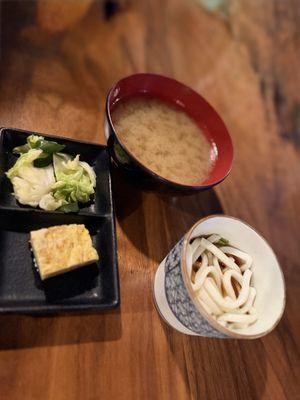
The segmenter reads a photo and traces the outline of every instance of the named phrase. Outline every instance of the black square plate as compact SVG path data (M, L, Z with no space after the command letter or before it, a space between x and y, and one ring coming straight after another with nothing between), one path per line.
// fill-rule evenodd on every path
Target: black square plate
M114 214L111 187L109 154L106 147L59 137L13 129L3 128L0 133L0 312L9 313L44 314L105 310L114 308L119 305L119 289ZM73 155L80 154L82 160L93 166L97 176L97 182L94 201L86 207L82 208L78 213L65 214L58 211L51 212L25 206L19 205L12 194L12 186L4 173L14 164L15 156L11 153L14 147L25 143L27 136L33 133L56 141L66 146L65 152ZM33 261L29 243L29 231L39 228L71 223L85 224L92 237L94 245L100 255L100 259L98 263L54 277L42 282L33 265Z
M43 214L49 214L49 212L44 210L34 209L29 206L25 206L21 205L17 202L12 194L12 185L4 173L11 168L17 159L17 156L12 153L13 148L20 145L25 144L28 136L34 134L48 138L66 146L63 152L73 155L80 154L80 159L87 162L93 167L97 177L97 182L95 190L95 200L86 206L80 209L79 214L85 215L88 214L102 215L107 214L112 214L112 205L110 187L109 159L106 147L85 142L77 141L61 137L46 135L34 132L27 132L22 130L2 128L0 132L0 207L3 209L13 209L17 211L35 210ZM53 214L64 214L56 210Z

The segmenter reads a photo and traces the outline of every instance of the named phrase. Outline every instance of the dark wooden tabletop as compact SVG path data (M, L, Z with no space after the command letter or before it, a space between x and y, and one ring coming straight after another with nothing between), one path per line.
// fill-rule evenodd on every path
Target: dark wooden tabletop
M104 6L102 2L68 1L19 2L10 0L1 2L0 125L62 135L104 144L103 127L105 95L116 80L131 73L145 71L161 73L175 78L189 85L206 97L222 116L233 138L235 150L235 161L231 175L213 191L185 198L164 198L152 193L139 193L115 179L114 186L117 214L118 255L121 291L121 307L117 312L93 315L33 318L28 316L0 316L0 397L5 400L162 399L249 399L292 400L300 398L299 366L300 208L300 8L297 0L223 1L221 9L210 12L202 4L212 4L207 1L181 0L122 1L117 7L112 1ZM221 212L241 218L257 228L270 242L278 256L286 279L287 295L286 311L275 331L261 339L252 341L222 340L184 336L167 327L158 316L152 301L152 281L157 266L171 248L196 220L206 214Z

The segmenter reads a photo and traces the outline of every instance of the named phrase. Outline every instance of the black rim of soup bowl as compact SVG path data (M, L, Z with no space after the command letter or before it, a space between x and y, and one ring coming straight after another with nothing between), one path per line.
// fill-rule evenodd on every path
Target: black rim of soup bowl
M118 81L110 90L107 96L106 101L105 132L109 153L124 178L132 184L144 190L150 190L162 192L169 194L190 194L209 189L223 181L229 174L231 170L233 161L233 146L231 138L224 123L212 106L199 94L189 87L176 80L157 74L145 73L141 73L128 76ZM183 184L169 180L157 174L140 162L127 148L118 135L112 120L112 114L114 109L119 102L135 96L143 95L147 95L152 98L157 98L161 100L165 100L168 104L179 105L173 100L156 93L150 89L141 88L135 91L131 94L123 97L120 93L120 84L129 80L134 80L135 78L145 80L149 78L153 79L164 80L178 86L181 90L189 92L208 108L211 114L210 119L214 118L221 126L225 137L226 144L229 150L229 160L222 176L214 181L207 184L201 184L191 185ZM187 112L184 108L181 110Z

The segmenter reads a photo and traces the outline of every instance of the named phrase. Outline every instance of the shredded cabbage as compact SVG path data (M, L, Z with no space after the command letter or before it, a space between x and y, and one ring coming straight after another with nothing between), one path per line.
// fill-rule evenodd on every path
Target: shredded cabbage
M53 184L55 183L54 170L52 165L44 168L38 168L34 167L33 162L39 157L43 150L31 149L26 153L22 154L11 169L6 174L11 181L14 189L14 194L16 198L21 204L28 205L35 207L39 205L43 208L48 209L44 207L45 203L43 198L51 192Z
M78 203L88 203L91 195L95 193L94 189L96 182L96 177L94 172L90 166L86 163L79 162L79 154L72 161L72 157L66 154L59 153L53 156L54 169L56 178L56 183L52 186L53 193L53 197L58 201L62 202L61 210L67 212L79 210Z
M56 151L64 147L55 142L47 141L42 137L32 135L27 138L27 144L14 149L14 152L20 154L20 156L14 165L6 174L12 183L15 196L19 203L41 208L50 211L58 209L65 212L76 212L80 209L78 203L86 203L90 201L90 196L95 193L96 177L94 170L88 163L80 161L78 155L73 159L70 155L62 153L55 154ZM47 153L51 157L49 166L48 164Z

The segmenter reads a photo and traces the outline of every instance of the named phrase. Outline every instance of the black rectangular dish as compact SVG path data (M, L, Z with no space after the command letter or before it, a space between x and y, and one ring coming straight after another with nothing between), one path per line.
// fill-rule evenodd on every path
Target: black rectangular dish
M64 152L68 153L72 155L80 154L80 159L90 164L93 168L97 176L97 182L95 190L95 198L93 202L80 209L79 214L84 215L88 214L101 215L112 214L112 206L110 186L109 159L106 146L97 145L90 143L78 141L61 137L42 134L34 132L28 132L17 129L2 128L0 132L0 205L1 209L12 209L18 211L33 210L45 214L50 212L26 206L20 205L16 200L12 194L12 185L4 173L11 168L18 157L11 152L17 146L23 145L26 141L28 136L35 134L57 142L66 146ZM57 211L56 213L63 214Z
M113 201L112 199L109 156L106 147L59 137L36 133L40 136L52 139L66 146L65 152L73 155L80 154L82 160L88 162L95 170L97 177L97 182L94 201L86 207L80 209L78 213L65 214L59 211L46 211L28 206L22 206L14 198L10 181L6 178L5 173L14 163L16 157L11 153L14 147L25 143L27 136L35 133L14 129L3 128L0 132L0 313L13 313L42 314L108 310L117 307L119 303L119 290L117 256ZM29 242L29 231L52 226L72 223L84 224L90 233L95 247L99 255L99 261L94 264L42 281L34 265Z

